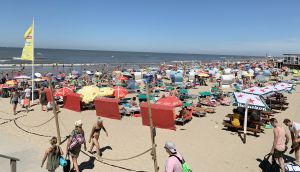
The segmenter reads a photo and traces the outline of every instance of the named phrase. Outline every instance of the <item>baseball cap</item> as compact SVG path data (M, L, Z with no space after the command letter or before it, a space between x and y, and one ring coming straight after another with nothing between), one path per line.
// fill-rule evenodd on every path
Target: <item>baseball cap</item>
M175 144L173 142L169 141L168 140L165 144L164 148L168 149L172 154L173 154L177 153Z

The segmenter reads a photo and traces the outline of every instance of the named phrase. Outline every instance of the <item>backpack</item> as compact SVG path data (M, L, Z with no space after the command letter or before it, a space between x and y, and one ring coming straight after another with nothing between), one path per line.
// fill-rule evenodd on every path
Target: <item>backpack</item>
M182 165L182 172L192 172L192 171L189 166L185 161L184 159L181 160L180 158L175 155L171 155L170 157L174 156L174 158L175 156Z

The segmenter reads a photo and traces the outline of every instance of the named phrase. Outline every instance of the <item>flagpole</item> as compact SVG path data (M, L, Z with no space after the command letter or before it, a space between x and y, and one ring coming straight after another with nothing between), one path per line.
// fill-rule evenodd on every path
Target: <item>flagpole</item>
M32 56L33 54L32 65L32 105L34 101L34 59L35 61L34 52L34 20L33 18L32 29L32 38L33 48L33 52Z
M246 139L247 125L248 111L249 100L247 100L245 106L244 122L244 141L243 139L244 145L246 143Z

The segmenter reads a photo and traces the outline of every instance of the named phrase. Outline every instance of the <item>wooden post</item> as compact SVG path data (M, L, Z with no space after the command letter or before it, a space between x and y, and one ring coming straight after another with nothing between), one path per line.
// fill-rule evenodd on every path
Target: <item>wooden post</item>
M158 172L158 168L157 159L156 152L155 137L153 131L154 131L153 128L152 114L150 104L150 99L149 94L148 83L144 83L146 84L146 92L147 100L148 112L149 118L150 130L152 145L152 151L154 163L154 168L155 172Z
M49 84L51 92L52 99L53 113L55 117L56 128L57 134L58 143L60 146L61 142L61 138L59 125L57 111L56 106L57 106L54 98L53 87L51 81L52 83L51 77L49 77Z
M16 165L16 163L17 165L16 160L11 159L10 162L11 172L17 172L17 170L15 169L17 169Z

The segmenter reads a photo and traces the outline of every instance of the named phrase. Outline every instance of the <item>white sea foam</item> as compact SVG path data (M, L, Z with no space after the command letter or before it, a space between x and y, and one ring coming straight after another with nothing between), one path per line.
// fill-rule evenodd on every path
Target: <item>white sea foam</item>
M12 57L13 60L21 60L21 57Z

